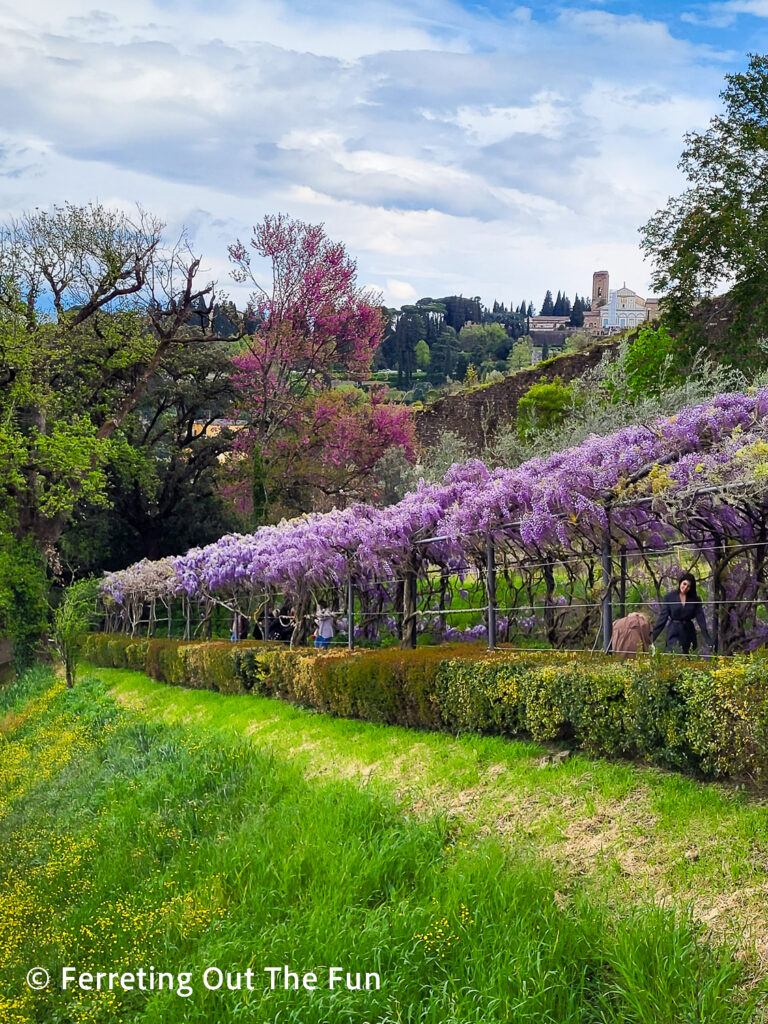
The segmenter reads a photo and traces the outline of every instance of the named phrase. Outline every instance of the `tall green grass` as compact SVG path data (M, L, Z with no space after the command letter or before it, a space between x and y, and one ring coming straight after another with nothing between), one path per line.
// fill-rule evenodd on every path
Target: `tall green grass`
M442 815L426 821L407 816L387 795L341 780L307 782L296 767L236 736L144 720L118 708L94 675L69 692L37 675L0 694L0 1020L5 1024L97 1022L280 1022L286 1024L388 1022L558 1024L710 1022L742 1024L754 1019L755 994L745 995L740 967L727 950L708 947L692 921L659 908L627 909L587 894L532 858L514 857L493 838L464 839ZM81 971L149 969L192 972L193 993L61 993L56 980L68 964ZM263 967L275 965L319 975L317 991L268 991ZM254 969L256 991L205 991L200 976L207 966L234 972ZM329 990L322 979L329 966L381 976L380 990ZM49 970L55 982L45 993L33 994L24 985L25 972L38 964Z

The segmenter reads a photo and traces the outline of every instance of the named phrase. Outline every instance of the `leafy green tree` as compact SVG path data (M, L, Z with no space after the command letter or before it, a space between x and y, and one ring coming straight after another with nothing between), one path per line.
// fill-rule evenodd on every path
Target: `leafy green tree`
M582 327L584 322L584 313L585 309L583 301L578 294L576 294L570 316L570 325L576 327Z
M399 313L398 309L381 306L380 310L382 326L382 341L376 351L373 364L375 369L381 369L385 368L396 369L398 360L397 343L395 335L395 330Z
M3 536L0 575L0 618L12 637L22 665L29 657L45 625L45 572L61 574L60 541L64 530L84 505L104 508L108 503L108 465L130 455L122 427L147 396L162 367L179 348L211 336L213 285L198 283L199 262L183 238L170 247L163 242L163 223L140 208L133 217L97 204L67 205L25 213L0 228L0 520Z
M554 304L551 291L547 290L539 315L546 316L554 315Z
M467 298L460 296L448 296L437 300L445 308L445 322L459 332L463 326L469 322L478 324L482 322L483 316L482 306L479 297Z
M416 307L424 318L425 330L425 338L430 350L446 323L446 309L445 304L427 297L417 300Z
M395 337L397 357L398 386L410 387L417 366L416 353L416 347L420 340L425 340L427 331L425 318L415 306L403 306L395 327Z
M142 401L122 424L123 445L112 444L105 468L109 516L99 505L81 502L61 536L60 547L64 562L75 575L98 574L145 558L155 559L209 543L226 532L245 528L220 493L221 463L229 457L239 432L226 420L233 398L231 344L203 342L187 344L171 353L156 374Z
M529 335L524 335L515 342L508 357L507 362L509 369L515 370L531 366L533 347L532 340Z
M74 688L77 667L87 634L95 629L98 621L97 600L99 581L93 578L86 578L73 583L66 589L60 603L53 613L53 639L56 649L64 664L67 688Z
M196 285L199 263L183 241L169 248L162 243L162 223L140 209L134 218L99 205L68 206L32 211L0 229L0 445L0 505L17 540L32 538L54 568L57 544L79 501L103 502L107 484L104 468L114 445L123 445L120 433L123 424L144 398L159 369L176 348L207 335L213 285Z
M459 345L457 333L452 327L444 324L431 348L430 355L430 364L427 372L429 379L432 383L443 383L447 377L454 377L456 372L456 365L459 352Z
M768 55L751 55L746 72L727 75L721 96L725 111L712 119L706 132L688 132L679 165L689 186L654 215L642 229L641 247L653 264L653 289L664 293L663 312L674 333L681 335L680 357L689 364L702 339L690 315L701 298L711 295L727 281L735 281L731 296L735 320L719 355L729 363L749 363L755 355L754 339L768 330L768 175L766 157L768 150Z
M19 674L33 663L38 643L47 626L48 608L47 601L48 585L45 560L33 537L15 538L6 519L4 524L0 516L0 634L5 634L11 639L14 668Z
M675 365L677 345L666 326L660 325L655 328L649 325L641 328L636 338L629 344L624 357L624 371L626 386L626 394L633 401L645 395L655 395L682 382L683 376Z
M425 340L421 339L416 345L414 351L417 367L422 370L426 370L430 364L430 350L429 346Z
M462 327L459 333L459 342L461 349L467 353L475 363L480 363L488 356L495 353L499 346L504 346L508 352L509 340L503 325L496 323L488 323L486 324L473 324Z

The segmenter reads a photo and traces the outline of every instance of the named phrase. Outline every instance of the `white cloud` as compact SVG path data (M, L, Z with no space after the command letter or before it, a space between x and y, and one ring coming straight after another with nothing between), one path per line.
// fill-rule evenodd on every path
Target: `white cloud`
M648 277L637 250L637 228L681 183L675 168L685 130L703 127L715 110L728 55L678 38L661 22L599 10L563 10L546 22L523 5L502 16L468 11L450 0L426 0L417 9L398 3L334 1L322 7L265 0L218 3L103 0L95 11L90 0L36 0L5 6L0 0L0 100L4 113L0 147L1 213L62 200L140 202L164 215L175 230L186 221L213 274L227 280L226 244L266 213L281 210L325 225L359 259L360 275L394 302L455 291L508 301L540 300L546 287L586 292L598 262L642 291ZM717 8L768 8L768 0L728 0Z
M419 297L415 288L407 282L394 279L388 278L386 282L385 291L385 301L390 305L398 307L413 301Z
M686 11L681 14L681 20L687 23L708 28L727 28L734 24L740 15L749 15L761 18L768 18L768 0L723 0L723 2L700 5L692 11Z
M472 139L482 146L502 141L518 134L531 134L553 139L559 136L569 121L565 98L545 91L532 97L529 105L504 107L490 106L485 108L471 107L459 107L454 118L446 118L468 132Z

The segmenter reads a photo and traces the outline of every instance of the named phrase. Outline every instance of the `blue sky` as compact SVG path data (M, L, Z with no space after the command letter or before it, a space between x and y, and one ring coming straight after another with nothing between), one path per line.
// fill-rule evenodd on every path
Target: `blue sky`
M638 250L638 227L683 184L676 167L685 130L702 129L717 110L724 74L743 69L747 53L768 50L768 0L665 3L622 0L516 4L426 0L418 5L368 0L299 3L193 0L0 0L0 211L5 219L27 207L95 199L129 208L137 202L165 218L173 235L185 225L209 272L236 298L238 289L229 281L225 247L266 213L281 211L325 226L358 260L360 282L380 290L389 304L456 292L504 302L541 301L544 289L589 293L594 268L645 294L650 274Z

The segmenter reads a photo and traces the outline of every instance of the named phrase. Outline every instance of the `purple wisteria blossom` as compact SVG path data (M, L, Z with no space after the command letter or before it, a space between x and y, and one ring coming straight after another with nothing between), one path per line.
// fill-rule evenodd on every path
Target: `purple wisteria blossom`
M432 566L463 580L469 572L483 578L487 543L491 539L511 566L552 565L597 557L607 534L614 548L642 556L681 541L700 547L724 602L733 601L723 612L723 629L734 633L740 605L756 604L763 595L768 549L768 389L741 394L726 394L651 423L634 425L605 436L592 436L576 447L508 469L489 470L477 460L453 466L439 485L422 483L397 504L381 509L362 504L325 514L311 514L243 535L231 534L177 558L141 562L106 577L101 588L105 599L117 606L176 595L240 609L268 594L280 595L306 609L318 594L332 590L343 592L348 582L385 616L395 612L396 583L410 573L422 578ZM752 634L759 632L756 611L750 610Z

